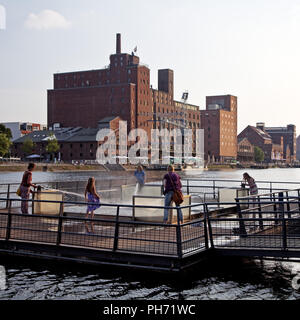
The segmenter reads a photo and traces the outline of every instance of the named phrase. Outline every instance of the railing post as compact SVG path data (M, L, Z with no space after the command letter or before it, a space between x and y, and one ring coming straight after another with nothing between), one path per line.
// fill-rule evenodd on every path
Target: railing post
M35 201L35 193L36 195L35 191L33 191L32 196L32 202L31 200L32 206L32 215L36 214L35 213L34 207Z
M8 184L7 193L6 210L7 209L9 208L10 191L10 184Z
M58 229L56 245L59 246L61 244L62 234L61 235L62 231L63 214L63 204L61 201L60 206L60 208L58 222Z
M298 208L300 212L300 189L297 190L298 196Z
M258 196L258 201L259 205L258 203L259 213L259 220L260 218L259 223L260 230L263 230L264 228L263 222L262 218L263 218L262 214L261 201L260 196Z
M274 193L272 196L271 196L274 203L273 207L274 213L274 218L277 219L278 217L277 210L276 201L276 197ZM275 225L278 225L279 221L278 223L278 220L275 220Z
M279 192L278 194L279 208L280 214L280 218L284 218L284 214L285 210L284 209L283 196L283 192Z
M241 237L245 237L247 236L247 232L245 226L244 220L243 220L240 204L240 200L238 199L236 199L237 206L237 210L239 219L239 232ZM248 201L249 203L249 198Z
M121 207L117 206L117 212L115 224L115 231L114 238L113 251L116 251L118 249L118 245L119 231L119 218L120 208Z
M179 216L179 212L180 208L178 206L177 209L177 221L176 232L177 248L177 254L179 258L182 258L182 243L181 228Z
M216 199L215 188L216 190L215 180L213 180L213 189L214 199Z
M290 201L288 191L286 193L286 200L287 206L288 218L291 218Z
M270 193L269 191L270 194L274 192L273 191L272 182L270 182Z
M187 179L187 195L190 195L190 190L189 183L189 179Z
M207 213L205 209L205 205L204 207L204 227L205 243L205 248L208 249L209 249L209 245L208 232L207 227L208 229L207 217Z
M8 208L7 222L6 233L6 241L9 241L11 233L11 224L12 220L11 209L11 205L12 201L10 200L9 199Z
M132 220L135 221L135 201L136 197L134 194L133 198L133 202L132 215Z
M209 237L210 241L211 248L214 248L214 243L212 230L211 223L209 215L208 207L206 203L204 207L206 213L208 228Z
M283 250L286 250L287 248L287 239L286 220L284 217L282 220L282 236L283 246Z

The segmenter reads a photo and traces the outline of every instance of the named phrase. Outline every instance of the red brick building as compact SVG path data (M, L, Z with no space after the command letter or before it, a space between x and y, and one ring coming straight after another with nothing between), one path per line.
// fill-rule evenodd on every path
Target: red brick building
M240 162L245 163L254 162L255 158L254 147L249 141L247 138L241 138L239 139L238 140L238 145L237 160Z
M122 120L118 117L109 117L99 120L97 128L87 128L77 127L61 128L54 131L46 130L33 132L14 141L11 151L12 155L24 159L29 155L24 153L23 148L23 144L26 139L30 139L34 144L31 154L39 155L44 160L52 160L53 157L64 162L79 161L95 161L98 147L102 144L107 141L107 139L101 142L97 141L97 135L100 129L109 129L113 131L118 142L119 138L119 121ZM46 150L49 138L52 134L59 143L59 150L53 155L49 154ZM118 143L115 151L115 156L118 156Z
M261 124L257 124L257 127L251 126L246 127L238 136L238 140L245 138L247 138L250 143L255 146L259 147L264 152L265 162L280 161L284 160L283 151L283 138L280 139L279 143L274 143L271 136L267 132L262 129L264 129Z
M296 161L297 157L297 145L296 126L294 125L288 125L285 127L265 127L264 123L261 123L262 128L271 136L272 140L275 144L281 144L281 140L283 139L283 157L288 163Z
M128 123L128 130L139 128L146 130L150 142L152 128L193 128L193 154L195 154L196 137L195 130L200 128L200 112L199 107L174 100L174 75L171 69L158 70L158 90L152 88L150 84L150 70L146 65L140 64L140 58L132 54L121 53L121 35L117 33L116 53L110 56L110 65L104 69L56 74L54 76L54 90L48 90L48 127L52 129L60 127L76 127L93 128L97 127L99 119L114 116L119 116Z
M206 110L201 110L201 126L204 130L205 138L205 155L210 161L223 162L229 160L229 161L237 158L237 97L230 95L223 96L210 96L206 98Z

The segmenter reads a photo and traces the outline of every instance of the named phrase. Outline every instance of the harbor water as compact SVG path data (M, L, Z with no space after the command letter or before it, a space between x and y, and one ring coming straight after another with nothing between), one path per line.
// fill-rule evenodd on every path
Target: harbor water
M143 272L126 272L117 269L109 270L100 267L92 268L82 265L67 266L57 263L49 263L45 261L39 263L29 260L24 261L20 259L14 260L5 258L1 256L0 261L1 270L0 275L0 299L19 300L70 299L115 299L124 300L133 299L162 300L166 299L183 300L244 300L248 299L289 300L300 299L300 292L294 281L300 274L300 263L294 262L282 262L229 258L225 259L222 264L211 261L199 267L188 274L177 276L149 275ZM129 172L116 173L98 172L66 172L60 173L34 172L33 177L34 181L40 181L85 182L90 176L94 176L98 182L97 189L101 195L101 185L104 188L111 187L111 180L115 185L134 182L133 173ZM300 169L289 168L287 169L248 170L249 174L257 180L286 181L300 181ZM192 170L179 173L184 178L229 179L242 180L242 175L245 170L200 171ZM22 172L1 172L0 177L0 183L9 183L20 182ZM162 172L147 172L147 181L159 181L162 176Z

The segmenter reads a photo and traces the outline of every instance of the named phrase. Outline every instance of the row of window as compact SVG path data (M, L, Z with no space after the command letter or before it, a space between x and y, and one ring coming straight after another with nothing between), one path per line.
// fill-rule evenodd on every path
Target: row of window
M73 144L69 144L69 146L72 150L73 147ZM90 148L94 148L94 144L90 144ZM61 150L64 146L63 144L60 144L60 145ZM78 145L81 147L79 148L83 148L83 144Z

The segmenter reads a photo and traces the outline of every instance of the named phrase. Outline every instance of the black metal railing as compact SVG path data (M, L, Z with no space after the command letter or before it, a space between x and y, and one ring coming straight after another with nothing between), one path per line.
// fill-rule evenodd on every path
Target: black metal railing
M202 217L181 224L177 213L177 224L164 224L160 222L154 222L136 221L122 215L122 211L129 209L133 211L137 209L179 210L173 207L144 205L102 204L101 210L111 209L115 211L113 216L98 215L93 219L85 217L86 202L27 200L0 198L0 201L8 201L8 209L0 211L0 239L6 241L19 241L44 243L59 246L64 246L90 248L115 252L128 252L138 254L153 254L181 258L194 253L216 248L225 250L232 249L250 249L287 251L291 249L300 250L300 189L295 189L255 196L239 198L235 202L222 204L237 207L237 213L232 212L228 217L212 216L210 211L215 209L215 202L200 203L182 206L181 209L198 210L203 213ZM23 201L30 201L39 203L58 203L60 207L56 215L25 215L18 213L12 206L13 201L19 203ZM74 216L65 216L63 208L67 205L78 206L80 213Z
M81 207L85 207L89 204L85 202L78 202L8 199L8 209L0 213L0 238L9 241L17 240L26 242L30 241L50 244L91 248L102 249L114 251L127 251L135 253L156 254L181 257L185 254L206 248L204 225L206 220L202 219L193 221L186 224L180 224L179 220L174 224L169 224L124 220L124 216L120 217L120 211L125 208L152 209L158 209L179 210L173 207L154 206L140 206L124 205L102 204L102 208L116 208L116 213L115 217L98 216L93 219L85 217L85 212L78 216L64 216L63 209L66 205L71 205ZM16 213L11 206L12 202L21 202L28 201L35 203L60 204L60 211L55 215L25 214ZM191 206L182 207L182 209L191 207ZM179 219L178 213L176 218Z
M194 197L204 203L214 200L218 200L220 190L227 189L237 190L241 188L241 180L213 179L190 178L188 179L182 179L183 188L183 192ZM74 201L80 201L80 197L84 192L86 182L84 179L79 181L60 181L36 182L35 184L48 188L66 192L67 200ZM120 180L121 178L123 185L129 185L133 183L134 179L133 177L120 177L118 180L108 179L105 182L101 181L101 185L97 186L104 195L110 195L115 194L115 198L121 198L122 188L120 185ZM272 193L278 191L288 190L292 187L298 187L300 182L282 181L256 181L258 188L260 194L265 193ZM4 184L0 184L0 197L6 198L6 200L0 200L0 207L3 202L5 207L8 208L8 199L13 198L19 186L19 183L6 183ZM162 187L162 181L158 181L157 183L148 183L145 185L151 187L161 185Z

